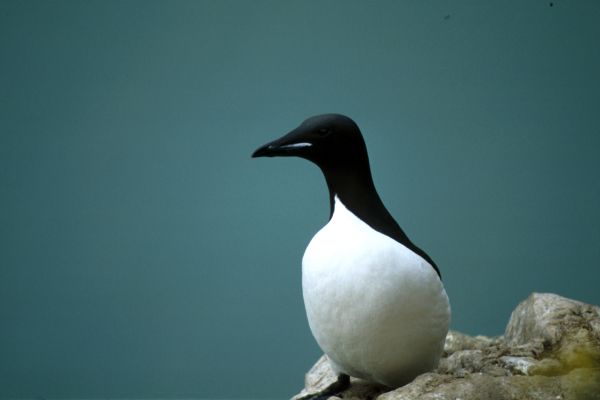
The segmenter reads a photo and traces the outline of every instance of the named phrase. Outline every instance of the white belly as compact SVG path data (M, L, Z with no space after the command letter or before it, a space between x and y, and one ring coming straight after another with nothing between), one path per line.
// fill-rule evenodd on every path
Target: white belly
M349 375L395 387L405 384L420 374L436 367L442 351L450 320L450 307L444 288L434 269L422 258L391 238L374 230L355 216L336 198L334 215L328 224L315 235L307 247L303 259L303 295L310 328L321 349L327 354L335 370Z

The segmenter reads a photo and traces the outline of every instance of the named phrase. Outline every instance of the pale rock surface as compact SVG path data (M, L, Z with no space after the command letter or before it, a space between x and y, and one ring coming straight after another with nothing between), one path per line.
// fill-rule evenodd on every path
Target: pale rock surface
M371 384L353 378L351 387L340 394L343 399L352 400L518 400L600 400L600 307L587 304L552 294L533 293L513 311L504 335L499 337L471 336L450 330L446 339L444 355L437 370L421 375L409 384L394 390ZM326 356L322 356L306 375L305 389L292 399L317 392L334 382L337 378L329 366Z

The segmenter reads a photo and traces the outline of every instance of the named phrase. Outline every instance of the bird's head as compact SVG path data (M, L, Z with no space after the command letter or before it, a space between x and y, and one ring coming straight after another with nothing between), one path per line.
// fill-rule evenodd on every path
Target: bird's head
M324 114L308 118L296 128L287 134L258 148L251 156L256 157L294 156L304 158L316 164L323 169L347 167L368 162L366 147L359 128L352 119L340 114Z

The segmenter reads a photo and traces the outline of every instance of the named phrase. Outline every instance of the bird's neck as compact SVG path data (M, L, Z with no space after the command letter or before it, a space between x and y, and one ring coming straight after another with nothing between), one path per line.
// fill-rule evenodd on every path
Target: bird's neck
M350 166L346 168L337 166L334 168L321 167L328 187L330 199L330 219L335 211L335 200L336 196L350 211L360 217L364 216L366 210L372 211L367 214L375 214L381 217L382 215L391 218L380 199L373 182L370 170L367 165L366 167L358 168ZM372 219L367 215L367 220Z
M376 190L373 181L368 164L360 168L351 167L345 168L341 167L329 168L321 166L328 187L330 198L330 220L335 212L336 196L346 208L361 220L375 230L397 241L422 257L432 266L441 278L439 269L431 258L422 250L415 245L411 241L385 207Z

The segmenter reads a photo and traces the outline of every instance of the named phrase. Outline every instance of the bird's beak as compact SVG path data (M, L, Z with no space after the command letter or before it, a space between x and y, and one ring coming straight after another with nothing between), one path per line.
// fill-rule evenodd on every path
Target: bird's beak
M253 152L252 156L253 158L260 157L291 156L302 156L306 149L311 147L313 144L303 138L304 134L295 130L278 139L263 145Z

